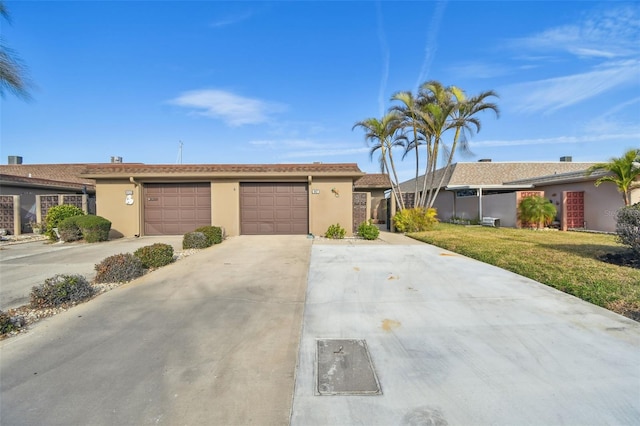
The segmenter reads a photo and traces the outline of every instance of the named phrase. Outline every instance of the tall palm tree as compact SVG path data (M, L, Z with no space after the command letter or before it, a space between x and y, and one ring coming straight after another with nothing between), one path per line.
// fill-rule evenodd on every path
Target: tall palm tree
M5 89L24 99L29 99L30 95L27 89L28 84L25 77L26 71L24 66L13 50L5 46L4 42L0 38L0 96L4 98L5 94ZM4 1L0 1L0 16L8 22L12 21L9 14Z
M621 158L612 157L608 163L599 163L592 166L587 170L587 175L590 175L597 171L605 171L609 173L599 178L594 182L597 187L604 182L609 182L613 183L618 187L618 191L622 193L623 199L626 206L630 205L631 197L631 191L635 188L640 188L640 182L638 178L640 175L640 169L637 165L640 161L640 149L630 149Z
M400 131L401 116L396 112L392 111L384 115L381 119L373 118L368 118L358 122L353 126L352 130L358 127L362 127L365 132L365 140L371 143L370 155L372 158L375 152L380 151L382 172L388 175L390 171L393 173L393 180L391 180L392 190L399 207L402 211L405 207L399 189L399 181L395 166L393 155L393 148L403 144L404 137Z
M400 126L405 129L411 129L413 138L407 141L403 158L411 151L415 151L415 178L414 201L415 207L417 207L419 193L418 188L419 166L419 147L424 139L418 129L421 127L420 121L421 111L420 112L418 101L410 91L402 91L394 94L390 99L401 102L401 105L391 107L391 111L397 111L401 117Z
M486 101L488 98L499 96L493 91L484 91L477 95L467 99L464 91L455 86L451 86L447 89L451 95L449 102L455 105L450 111L450 122L449 129L455 129L454 135L451 147L443 146L448 153L446 161L445 169L429 203L427 206L431 208L441 188L445 177L453 161L454 154L458 148L464 151L469 151L468 138L469 135L479 132L481 128L481 121L476 115L481 112L486 111L493 111L499 118L499 109L496 103Z

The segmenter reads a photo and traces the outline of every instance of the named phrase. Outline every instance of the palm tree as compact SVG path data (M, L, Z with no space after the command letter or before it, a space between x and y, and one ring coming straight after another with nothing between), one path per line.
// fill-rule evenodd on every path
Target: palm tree
M609 182L613 183L618 187L618 191L622 193L623 199L626 206L630 205L631 199L631 191L635 188L640 188L640 181L637 180L640 175L640 169L637 165L640 161L640 149L631 149L625 153L621 158L611 158L608 163L599 163L592 166L587 170L587 175L590 175L597 171L605 171L609 173L599 178L594 182L597 187L604 182Z
M391 111L380 119L374 118L369 118L358 122L353 126L352 130L358 127L362 127L365 132L365 140L372 143L370 153L371 159L375 152L380 150L382 172L388 175L390 171L393 172L392 189L400 210L404 209L404 202L399 190L399 182L393 157L393 148L397 146L403 145L404 136L400 131L400 126L401 116L396 112Z
M529 223L535 223L538 229L542 228L553 220L557 213L557 209L550 201L539 195L534 195L532 196L526 197L521 200L518 206L518 214L521 221Z
M6 89L18 96L26 100L30 98L27 88L28 84L25 76L26 72L24 66L16 54L0 40L0 96L4 98ZM0 16L9 22L11 21L8 11L4 2L0 0Z
M391 107L391 111L396 111L401 116L400 126L405 129L410 128L412 132L413 138L407 141L403 158L411 151L415 151L415 178L414 201L415 208L418 206L418 200L419 154L419 147L424 139L418 129L421 127L420 121L421 112L419 109L418 101L410 91L402 91L394 94L390 99L401 102L403 105Z

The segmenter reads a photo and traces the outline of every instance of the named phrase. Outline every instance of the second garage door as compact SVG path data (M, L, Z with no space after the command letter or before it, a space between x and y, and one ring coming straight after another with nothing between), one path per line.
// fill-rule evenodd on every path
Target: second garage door
M144 185L144 227L145 235L182 235L202 226L211 225L211 185L207 182L201 183L148 183Z
M240 183L240 192L241 233L247 235L287 234L308 234L308 187L306 183Z

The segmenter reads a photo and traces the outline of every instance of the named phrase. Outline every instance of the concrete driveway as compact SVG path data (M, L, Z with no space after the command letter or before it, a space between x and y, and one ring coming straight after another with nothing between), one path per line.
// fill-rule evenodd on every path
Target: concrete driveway
M598 425L630 425L640 423L640 324L525 278L426 244L354 246L313 245L291 423L297 425ZM334 349L335 364L318 379L317 339L365 339L382 391L382 395L318 395L318 383L330 380L350 380L348 370L357 366L356 358Z
M0 342L0 424L7 425L144 425L148 424L185 425L286 425L289 419L311 241L304 236L282 237L235 237L154 272L56 316L38 323L28 333Z
M124 238L100 243L88 244L82 242L74 243L51 243L47 241L28 242L17 244L0 243L0 310L5 310L29 303L29 295L33 286L43 284L44 280L57 274L81 274L91 281L95 276L94 266L106 257L121 253L132 253L138 248L156 243L162 243L171 244L176 252L181 250L182 236L164 236L158 237Z
M0 342L0 424L135 425L153 424L218 425L270 424L317 425L442 425L637 424L640 414L640 324L527 279L399 235L384 234L378 243L313 241L303 236L269 237L235 237L35 325L28 333ZM365 340L383 394L316 396L316 340L344 338Z

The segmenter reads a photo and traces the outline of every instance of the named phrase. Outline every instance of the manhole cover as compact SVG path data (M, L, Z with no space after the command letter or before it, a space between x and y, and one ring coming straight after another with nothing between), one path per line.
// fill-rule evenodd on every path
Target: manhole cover
M345 339L317 339L316 395L378 395L382 393L365 340Z

